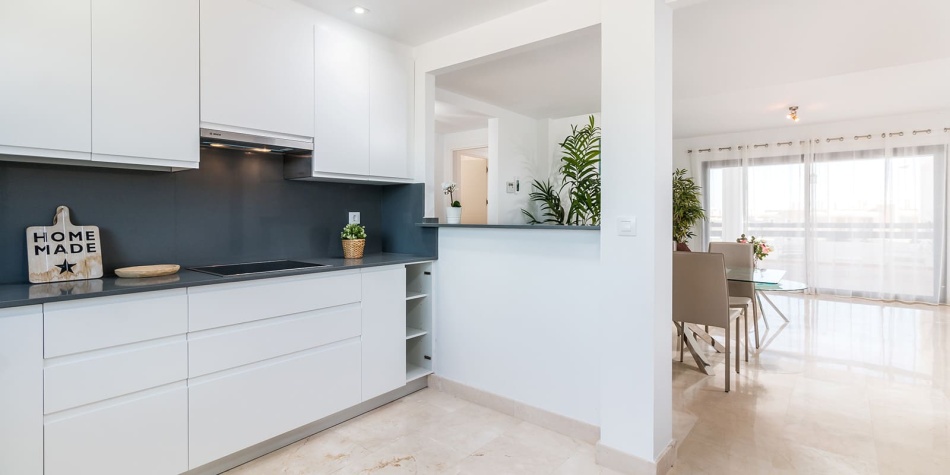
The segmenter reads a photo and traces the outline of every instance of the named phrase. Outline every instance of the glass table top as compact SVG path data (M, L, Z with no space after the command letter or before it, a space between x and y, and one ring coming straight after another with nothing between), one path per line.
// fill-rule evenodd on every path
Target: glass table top
M778 269L760 269L738 268L726 268L726 276L728 280L742 282L753 282L757 284L779 284L787 271Z
M755 290L762 291L784 291L788 292L797 291L802 291L807 289L807 285L800 282L787 280L783 280L777 283L757 283L755 286Z

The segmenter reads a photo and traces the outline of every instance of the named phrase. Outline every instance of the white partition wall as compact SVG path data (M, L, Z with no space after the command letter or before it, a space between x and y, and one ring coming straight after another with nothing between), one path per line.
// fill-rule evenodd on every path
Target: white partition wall
M613 467L641 467L643 474L669 454L672 435L671 365L669 344L671 307L671 260L672 82L672 12L663 0L602 0L602 118L603 224L601 234L601 384L601 440L598 447L598 462ZM636 218L636 236L619 236L617 221L622 217Z
M439 377L592 425L600 424L599 346L596 301L599 295L596 279L600 257L598 231L521 229L440 229L440 245L437 276L435 372Z

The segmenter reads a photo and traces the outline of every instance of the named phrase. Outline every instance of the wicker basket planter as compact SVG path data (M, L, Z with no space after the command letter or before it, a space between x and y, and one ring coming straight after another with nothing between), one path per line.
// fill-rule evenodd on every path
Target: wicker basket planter
M365 246L365 239L350 239L346 240L342 240L342 244L344 253L344 258L349 259L358 259L363 257Z

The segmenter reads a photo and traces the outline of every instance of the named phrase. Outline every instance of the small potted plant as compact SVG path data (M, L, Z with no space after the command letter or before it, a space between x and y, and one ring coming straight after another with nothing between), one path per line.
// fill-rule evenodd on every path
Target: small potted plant
M444 194L450 196L450 206L446 207L446 222L449 224L459 224L461 220L462 206L460 202L454 199L454 193L458 191L458 185L452 181L448 183L443 183L442 188Z
M365 246L365 240L366 238L365 227L358 224L352 223L346 225L341 233L342 244L344 253L344 258L349 259L359 259L363 257Z

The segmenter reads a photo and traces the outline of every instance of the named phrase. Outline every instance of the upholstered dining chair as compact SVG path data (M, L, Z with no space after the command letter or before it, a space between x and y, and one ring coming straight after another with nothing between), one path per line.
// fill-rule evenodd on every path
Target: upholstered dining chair
M672 318L674 322L683 322L682 332L690 331L686 328L685 323L720 327L725 329L725 391L730 392L730 329L734 325L736 330L735 355L735 371L739 373L739 354L740 330L737 320L743 310L730 307L723 254L711 253L673 252L673 283ZM685 335L680 334L680 346L684 344Z
M731 308L744 308L746 317L752 316L756 351L760 348L760 336L758 324L758 306L756 305L755 286L754 282L746 282L728 281ZM720 242L710 242L709 247L709 253L723 253L726 267L737 269L752 269L754 265L754 254L753 245L748 243Z

